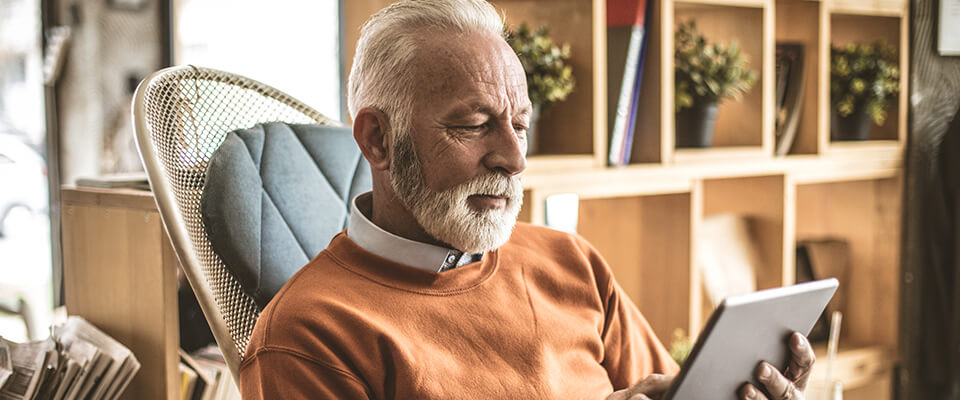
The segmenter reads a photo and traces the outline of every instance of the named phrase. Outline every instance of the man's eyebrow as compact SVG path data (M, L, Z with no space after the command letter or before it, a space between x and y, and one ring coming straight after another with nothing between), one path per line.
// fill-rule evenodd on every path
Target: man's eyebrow
M532 106L528 104L529 105L522 106L518 112L517 113L518 116L528 116L533 113L532 112Z
M480 103L471 103L456 106L450 110L447 114L450 117L460 116L471 113L480 113L488 115L500 115L500 110L494 108L489 105ZM515 115L518 116L527 116L532 114L532 106L528 104L520 108Z

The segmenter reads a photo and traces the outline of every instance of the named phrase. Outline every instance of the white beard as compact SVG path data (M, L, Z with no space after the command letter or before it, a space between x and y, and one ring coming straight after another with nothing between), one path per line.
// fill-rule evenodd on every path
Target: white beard
M427 187L420 161L409 135L398 135L391 160L391 183L398 198L426 232L434 238L466 253L483 253L498 248L509 239L522 203L523 191L518 176L509 177L492 171L451 188L438 192ZM468 197L477 194L504 196L506 204L503 209L475 210L468 204Z

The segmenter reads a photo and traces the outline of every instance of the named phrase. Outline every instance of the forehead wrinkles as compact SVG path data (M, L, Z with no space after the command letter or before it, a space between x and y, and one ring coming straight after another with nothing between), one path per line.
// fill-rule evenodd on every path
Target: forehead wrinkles
M461 97L469 95L478 95L491 100L505 109L512 103L518 107L525 103L526 87L525 75L519 61L506 44L498 46L500 38L472 37L468 36L458 36L455 40L427 40L421 48L416 67L420 74L421 99L427 101L444 101L443 97L450 96Z

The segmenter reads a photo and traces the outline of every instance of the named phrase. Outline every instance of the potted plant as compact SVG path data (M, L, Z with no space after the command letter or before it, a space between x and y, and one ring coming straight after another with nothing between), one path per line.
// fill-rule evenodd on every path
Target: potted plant
M537 136L535 128L542 109L555 102L564 100L573 90L575 83L569 63L570 55L570 49L568 44L556 45L549 35L549 28L542 26L532 31L524 21L516 30L507 30L507 41L518 56L525 70L528 88L528 94L533 107L533 111L527 133L528 155L533 153L537 147Z
M886 109L893 97L899 91L899 71L894 48L881 40L871 45L852 43L842 46L831 46L831 105L832 109L831 134L832 140L867 140L869 132L871 119L880 127L886 119Z
M706 148L712 146L713 130L718 103L726 99L737 99L752 86L756 78L756 72L747 69L748 61L735 41L726 46L718 43L710 44L696 28L695 21L691 20L680 24L675 36L675 100L676 122L676 146Z

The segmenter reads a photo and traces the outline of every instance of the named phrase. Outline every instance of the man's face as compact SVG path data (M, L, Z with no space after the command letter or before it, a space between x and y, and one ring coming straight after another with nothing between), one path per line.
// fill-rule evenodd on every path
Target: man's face
M530 111L524 72L516 56L502 39L480 34L470 34L428 40L421 48L415 67L419 77L408 121L395 121L395 140L390 171L392 184L399 198L427 232L435 238L465 252L483 252L497 248L509 238L522 202L522 188L518 179L525 167L526 132Z

